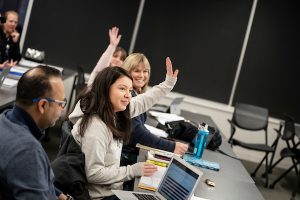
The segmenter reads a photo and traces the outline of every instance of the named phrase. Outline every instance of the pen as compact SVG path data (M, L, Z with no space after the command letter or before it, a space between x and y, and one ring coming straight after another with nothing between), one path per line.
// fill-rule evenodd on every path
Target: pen
M167 164L165 163L160 162L151 160L147 160L146 162L151 163L155 165L163 167L167 167Z

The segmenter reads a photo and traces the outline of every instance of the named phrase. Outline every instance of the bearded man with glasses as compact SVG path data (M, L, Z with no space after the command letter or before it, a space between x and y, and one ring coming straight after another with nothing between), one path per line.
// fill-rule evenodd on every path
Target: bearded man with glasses
M60 72L56 69L46 66L41 65L27 71L20 79L18 83L17 90L16 101L13 109L4 111L0 116L0 198L7 199L37 199L41 200L56 199L58 195L60 199L67 199L66 195L61 194L56 192L53 184L54 180L54 176L50 164L48 157L39 141L44 135L44 129L55 125L55 122L59 119L66 104L63 80L62 80Z

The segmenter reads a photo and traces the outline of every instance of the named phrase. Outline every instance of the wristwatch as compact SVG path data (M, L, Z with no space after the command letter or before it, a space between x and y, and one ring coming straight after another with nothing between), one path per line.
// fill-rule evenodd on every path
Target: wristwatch
M67 200L74 200L74 198L68 194L65 196L67 196Z

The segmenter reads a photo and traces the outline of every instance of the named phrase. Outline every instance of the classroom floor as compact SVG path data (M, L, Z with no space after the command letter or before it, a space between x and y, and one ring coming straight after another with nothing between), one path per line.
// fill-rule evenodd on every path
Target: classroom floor
M293 187L296 184L297 178L294 171L290 172L286 177L276 184L274 189L266 188L264 186L264 178L261 177L262 171L264 169L264 165L258 172L255 178L254 179L258 188L262 194L263 197L267 200L290 200L291 195ZM43 145L47 152L50 159L51 160L53 160L56 156L60 140L60 130L57 128L51 128L49 131L49 136L48 141L44 142ZM282 169L276 168L275 168L272 173L269 177L269 182L272 183L283 171ZM246 161L242 161L243 164L247 170L247 171L252 172L255 168L257 164L252 162ZM300 187L299 189L295 199L300 200Z
M275 185L274 189L266 188L264 187L265 181L265 179L261 176L263 169L264 171L264 166L262 166L255 177L253 178L255 182L263 197L267 200L290 200L293 188L296 183L297 179L296 173L292 170L287 176L282 179ZM272 184L275 179L282 174L285 170L279 168L275 168L272 173L272 174L269 175L269 184ZM252 162L246 161L242 161L243 164L249 173L252 173L255 168L256 168L257 164ZM299 187L295 200L300 200L300 189Z

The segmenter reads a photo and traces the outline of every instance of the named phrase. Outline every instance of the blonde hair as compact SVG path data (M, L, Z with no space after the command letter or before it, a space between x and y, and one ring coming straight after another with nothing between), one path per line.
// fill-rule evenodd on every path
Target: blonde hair
M10 10L8 12L7 10L4 14L4 17L7 18L9 14L14 15L18 18L19 18L19 15L16 11Z
M140 65L138 64L143 64L146 70L148 70L149 76L148 82L142 87L141 91L137 91L137 92L144 93L146 91L150 77L150 68L151 70L150 64L147 58L144 54L140 53L132 53L126 58L122 66L125 69L131 74L132 71Z

